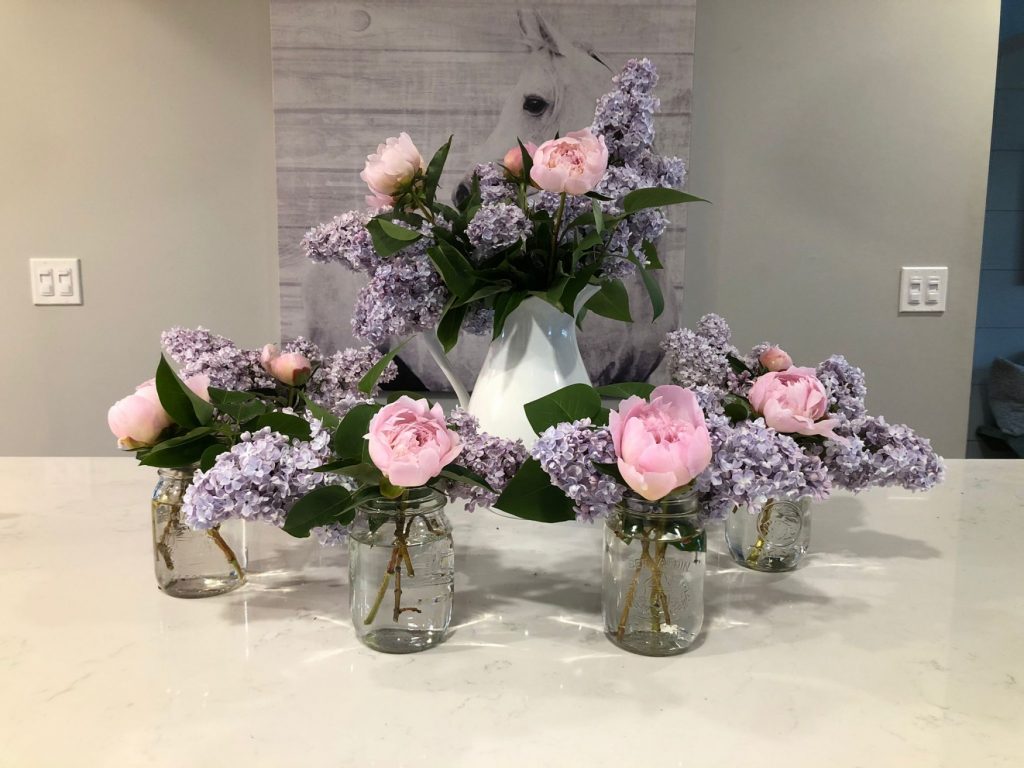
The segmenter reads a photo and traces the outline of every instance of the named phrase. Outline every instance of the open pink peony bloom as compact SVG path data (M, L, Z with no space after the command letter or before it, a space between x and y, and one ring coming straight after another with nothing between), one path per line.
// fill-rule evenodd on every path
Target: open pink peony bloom
M621 402L618 411L610 412L609 423L619 470L629 487L647 500L656 501L690 482L710 463L712 454L709 434L703 413L693 392L676 385L664 385L654 389L648 402L635 395Z
M300 386L308 381L312 371L312 365L309 359L300 353L281 353L275 344L266 344L262 350L260 358L263 368L273 377L282 383L292 386Z
M161 405L155 384L155 380L151 379L139 385L134 393L116 402L108 411L108 426L118 440L118 447L124 450L132 450L153 445L157 442L162 432L172 424L172 420ZM207 375L198 375L187 378L184 382L194 393L203 399L209 401L208 389L210 381Z
M793 360L785 351L778 347L770 347L759 355L759 361L766 370L776 372L785 370L793 366Z
M518 144L509 149L504 156L502 163L505 168L512 177L517 179L522 176L524 167L523 166L522 150ZM535 155L537 148L536 143L528 142L524 144L528 153L531 158Z
M370 458L393 485L403 487L421 486L440 474L443 468L453 461L462 450L462 444L457 433L448 429L444 413L439 403L431 407L426 399L414 400L407 396L403 396L382 408L370 421L368 434Z
M819 435L841 440L833 431L839 420L827 418L828 396L824 387L817 378L813 368L791 367L783 371L766 373L755 380L747 397L754 409L763 416L766 424L779 432L792 434Z
M418 172L425 171L426 167L423 158L407 133L403 132L397 138L393 137L387 138L385 143L379 145L376 152L367 156L367 161L360 177L369 187L375 197L390 197L403 190Z
M608 165L608 152L603 136L595 136L587 129L568 133L565 137L544 142L533 154L533 165L530 178L542 189L549 192L582 195L594 189L603 177Z

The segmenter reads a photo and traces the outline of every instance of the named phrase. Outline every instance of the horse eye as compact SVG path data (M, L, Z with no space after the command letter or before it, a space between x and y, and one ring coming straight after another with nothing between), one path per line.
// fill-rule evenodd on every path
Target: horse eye
M549 105L548 101L542 97L537 95L528 95L524 97L523 105L523 109L532 115L537 116L542 115Z

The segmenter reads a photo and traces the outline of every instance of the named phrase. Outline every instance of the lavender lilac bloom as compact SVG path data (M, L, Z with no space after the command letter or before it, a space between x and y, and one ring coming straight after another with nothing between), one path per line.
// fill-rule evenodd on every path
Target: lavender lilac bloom
M307 441L289 438L266 427L254 433L243 433L238 443L218 457L213 467L205 472L198 472L184 495L182 510L185 523L196 530L208 530L230 519L265 522L278 527L283 527L288 511L297 500L315 488L339 482L338 476L315 472L330 456L330 435L317 421L313 421L311 439Z
M590 418L556 425L547 429L539 438L530 453L551 479L553 485L558 488L573 502L577 520L591 522L597 518L608 515L622 499L625 489L612 478L597 471L594 465L598 463L615 463L616 459L611 434L607 428L592 426Z
M708 416L707 420L713 452L711 465L697 480L697 487L712 516L726 515L735 506L747 507L752 511L759 511L768 500L783 498L796 499L808 496L818 499L826 498L830 491L829 476L820 459L807 453L790 437L767 427L762 419L732 424L725 416Z
M944 467L941 459L931 447L930 442L905 425L890 425L881 417L866 416L846 424L839 430L846 443L828 441L818 450L836 485L853 492L876 486L897 486L913 491L930 489L944 479Z
M201 374L209 376L211 386L226 390L243 391L274 386L274 382L264 370L260 362L259 350L244 350L237 347L233 342L202 327L191 329L175 327L163 332L161 339L162 348L179 364L181 376L186 377Z
M861 369L852 365L841 355L833 355L817 367L816 375L829 393L830 411L840 414L850 420L859 419L865 415L865 400L867 392L864 373Z
M350 211L335 217L331 221L319 225L310 230L303 239L302 247L309 259L316 263L341 263L356 271L370 272L380 265L381 259L373 248L372 239L368 231L365 227L371 217L367 212Z
M476 249L475 255L477 261L500 249L526 239L531 229L531 224L521 208L513 204L499 202L481 205L467 227L466 234L467 238Z
M507 177L505 171L500 164L492 162L477 165L473 170L473 174L477 181L480 191L481 203L485 205L493 203L515 201L517 193L516 187Z
M736 353L731 344L731 331L723 319L717 315L709 314L702 317L695 330L681 329L668 333L661 346L666 353L665 357L671 381L685 387L707 386L720 393L725 393L729 376L732 371L728 356Z
M354 335L376 344L385 344L391 336L405 337L437 326L449 295L446 287L426 254L426 244L422 240L391 257L374 272L368 284L359 292L352 320Z
M528 456L522 441L499 438L480 431L478 419L457 407L449 418L449 426L458 433L463 446L457 463L485 479L494 491L492 492L478 486L459 483L452 484L447 492L452 500L461 499L466 500L465 508L471 512L478 506L492 506L511 479L520 468Z

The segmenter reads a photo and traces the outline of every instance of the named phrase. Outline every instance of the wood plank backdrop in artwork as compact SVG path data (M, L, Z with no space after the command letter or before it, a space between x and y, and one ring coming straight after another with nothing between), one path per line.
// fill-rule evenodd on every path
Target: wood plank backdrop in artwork
M282 337L308 336L329 351L359 343L350 330L351 309L365 278L338 265L312 265L298 247L307 229L344 211L362 206L366 189L358 177L366 156L385 138L406 130L427 157L453 132L455 137L443 184L446 197L476 163L500 158L517 137L538 142L591 124L595 98L612 88L610 78L630 56L649 56L659 68L662 109L657 122L659 152L688 157L695 0L666 3L551 0L537 7L490 0L374 0L271 0L276 134ZM659 341L678 320L685 241L685 208L671 210L672 226L659 242L668 307L664 316L652 325L649 304L637 280L630 288L635 324L627 325L591 315L586 319L580 344L594 382L645 379L660 361ZM464 335L452 356L459 373L470 386L484 355L487 339ZM442 390L449 387L421 345L403 349L402 360L427 388ZM524 95L536 92L550 95L552 106L541 119L522 111Z

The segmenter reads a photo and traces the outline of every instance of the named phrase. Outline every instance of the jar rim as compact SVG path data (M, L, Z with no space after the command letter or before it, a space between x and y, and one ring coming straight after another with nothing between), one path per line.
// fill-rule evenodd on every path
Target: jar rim
M695 487L691 484L675 491L656 501L649 500L632 491L627 491L624 495L618 506L622 510L634 515L640 515L648 517L677 517L699 515L700 511Z
M157 470L160 477L185 479L184 478L194 475L199 468L199 463L197 462L192 464L179 467L158 467Z
M419 486L406 489L406 497L393 499L377 498L369 500L361 504L360 508L375 514L396 514L404 512L419 513L426 511L435 511L445 506L447 499L441 492L429 486Z

